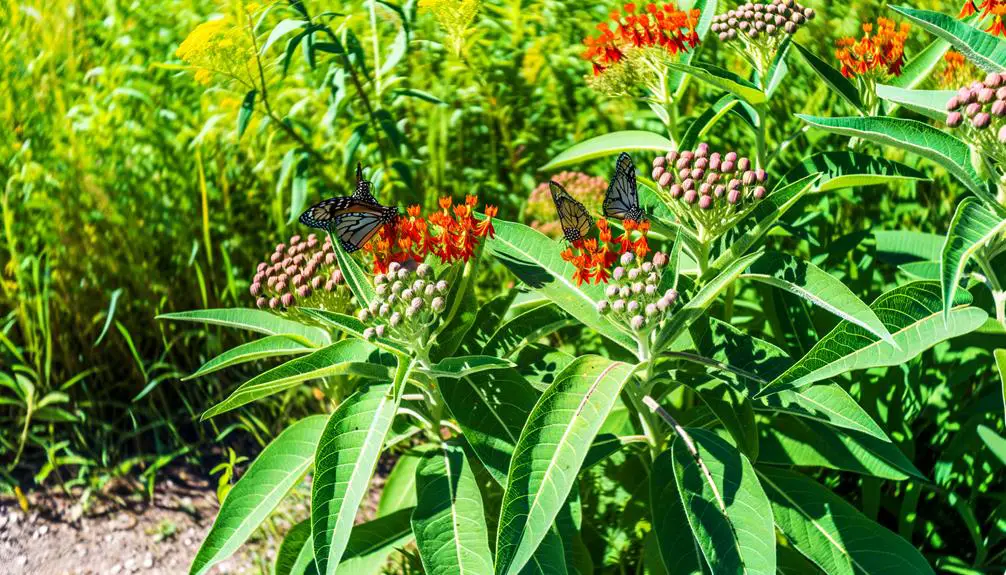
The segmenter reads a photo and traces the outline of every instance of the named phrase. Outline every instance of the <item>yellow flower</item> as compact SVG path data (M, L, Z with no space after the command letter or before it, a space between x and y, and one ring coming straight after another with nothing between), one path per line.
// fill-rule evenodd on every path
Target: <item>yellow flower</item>
M176 51L176 55L195 69L195 80L203 84L209 84L217 73L253 86L254 84L255 56L253 47L247 31L227 16L204 22L192 30Z
M432 12L440 25L446 32L449 41L455 54L460 55L463 46L465 33L474 21L481 6L481 0L419 0L419 7Z

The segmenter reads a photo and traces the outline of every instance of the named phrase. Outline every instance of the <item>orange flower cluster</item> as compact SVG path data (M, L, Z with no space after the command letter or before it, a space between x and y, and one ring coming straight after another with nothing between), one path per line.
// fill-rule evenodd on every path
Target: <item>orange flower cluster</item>
M482 238L493 238L495 234L492 222L498 211L496 206L486 206L484 219L478 221L474 216L474 209L478 203L477 196L469 195L463 204L455 205L450 197L444 197L439 200L440 210L423 218L419 205L409 206L406 217L399 217L395 222L385 225L380 231L363 249L373 256L373 274L386 273L393 262L402 263L408 260L423 262L428 255L437 256L442 263L449 264L460 261L467 262L476 250Z
M836 57L842 65L841 72L845 77L865 76L880 77L901 75L904 62L904 44L911 26L906 22L897 27L894 21L886 18L878 18L876 34L873 32L874 26L868 23L862 25L863 37L858 41L850 36L837 41Z
M974 0L967 0L961 10L959 18L966 18L980 11L982 19L993 14L992 24L986 31L991 34L1006 37L1006 25L1003 20L1006 15L1006 1L1002 0L982 0L981 5L976 5Z
M599 75L610 65L621 61L627 48L659 47L673 55L693 49L700 42L696 28L701 12L697 10L680 11L675 3L669 3L659 6L653 3L647 4L644 11L637 13L636 4L626 3L622 12L615 10L609 14L615 29L607 21L597 24L598 36L585 38L583 42L587 48L581 57L593 63L594 74Z
M967 74L967 61L963 54L950 49L944 56L944 65L940 75L940 85L948 89L957 87L968 83Z
M638 222L623 219L624 231L623 235L613 241L612 231L606 219L602 218L597 221L599 233L598 239L579 239L561 253L562 258L576 267L573 277L578 286L592 281L596 284L607 283L611 275L611 267L617 263L621 255L630 252L641 259L650 251L647 240L647 235L650 225L648 221ZM633 232L638 232L638 238L632 239Z

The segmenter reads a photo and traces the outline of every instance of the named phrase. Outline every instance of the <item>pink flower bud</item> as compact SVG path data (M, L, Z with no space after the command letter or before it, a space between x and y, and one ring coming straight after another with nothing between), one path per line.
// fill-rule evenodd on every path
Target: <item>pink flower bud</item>
M976 95L969 88L965 87L961 87L956 94L958 98L962 104L966 104L971 102L975 99Z
M337 289L337 284L333 280L329 280L325 283L325 287L324 289L329 292L335 291L336 287Z
M720 172L727 174L733 173L735 166L734 161L727 159L723 161L720 167Z
M258 264L257 269L258 272L262 272L268 267L266 263L264 262Z
M981 109L981 105L976 102L968 104L965 110L965 114L969 117L975 116Z
M984 81L984 85L990 88L995 88L999 87L1002 83L1002 77L999 73L991 72L986 76Z
M326 265L332 265L336 260L336 255L333 253L327 253L324 257L324 261Z
M764 182L766 179L766 173L764 169L756 169L755 174L756 180L760 183Z
M726 192L726 188L722 185L718 185L714 187L713 193L714 197L718 198L722 197L725 193Z
M272 297L269 301L269 305L270 309L275 309L279 307L280 301L281 300L277 297Z
M658 180L666 173L663 167L656 167L652 170L651 175L653 180Z
M292 283L294 286L299 286L303 284L304 280L303 276L299 274L297 274L293 276Z
M697 198L697 194L694 189L689 189L684 193L683 200L688 204L694 204Z
M992 114L996 116L1002 116L1006 115L1006 101L1002 100L996 100L992 105L991 110Z
M728 202L733 205L737 204L740 200L741 196L741 191L738 189L734 189L729 191L727 198Z
M332 271L331 276L331 280L337 284L341 284L345 281L341 270L337 269Z
M665 187L669 185L672 180L672 174L668 172L664 172L659 178L658 183L661 187Z
M755 173L749 170L744 172L742 178L743 184L746 186L753 184L756 178Z
M1000 129L998 133L998 140L1002 143L1006 143L1006 125L1005 125L1000 128Z
M946 124L949 128L954 128L958 126L962 123L963 117L960 112L951 112L947 115Z
M249 292L253 296L257 296L261 294L262 288L261 284L257 282L251 284Z
M987 103L993 100L995 96L995 91L990 88L983 88L978 95L978 102L983 103Z
M713 200L711 196L707 195L702 195L699 200L699 207L704 210L707 210L711 208L713 204Z
M259 297L256 301L256 307L260 309L265 308L268 304L268 300L264 297Z
M303 285L297 289L297 293L298 297L305 298L310 296L311 292L311 287L307 285Z
M986 112L979 113L973 118L972 123L973 126L978 129L983 129L989 126L991 119L990 115Z
M289 307L293 305L295 301L294 296L292 293L287 292L282 295L280 300L283 307Z
M996 93L997 98L1002 100L1006 100L1006 86L1003 86L998 89Z
M676 162L679 156L678 152L676 150L668 151L665 156L666 160L667 160L668 164Z
M322 286L323 278L320 276L316 276L312 278L311 283L311 287L314 289L318 289Z
M731 151L726 154L723 158L725 161L732 162L736 162L738 157L737 153Z
M661 168L666 165L667 159L663 156L659 156L654 159L652 164L654 168Z
M743 157L738 160L737 166L738 170L743 172L749 170L750 166L750 161L747 157Z
M274 263L278 262L282 257L283 256L279 253L273 253L270 258L270 261Z
M275 276L271 276L267 278L267 282L266 283L269 288L270 288L274 287L277 282L277 278Z
M670 187L670 194L673 199L677 199L684 193L682 188L680 184L675 184Z
M753 195L756 200L760 200L764 198L767 192L763 186L758 186L753 190Z
M285 291L287 287L287 283L284 281L280 281L276 283L275 287L276 291L280 292L284 292Z
M290 238L289 242L291 245L299 243L301 240L301 236L299 235L295 235Z
M703 169L703 170L707 168L709 164L709 160L705 157L701 157L694 162L694 167L699 169Z

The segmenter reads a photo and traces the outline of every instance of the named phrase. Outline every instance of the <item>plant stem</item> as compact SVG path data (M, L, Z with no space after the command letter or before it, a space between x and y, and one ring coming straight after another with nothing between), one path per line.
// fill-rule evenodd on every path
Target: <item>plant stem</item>
M995 308L996 320L1006 328L1006 290L1004 290L995 271L984 254L978 254L975 258L983 272L993 297Z
M374 55L374 81L375 93L379 102L381 94L381 67L379 49L379 40L376 17L376 0L369 1L369 9L370 23L372 34L372 39Z
M637 356L640 362L646 365L641 383L635 387L627 387L628 394L634 409L638 412L640 425L650 447L652 458L656 458L663 449L661 438L656 433L657 426L650 411L645 408L641 401L641 396L645 396L648 391L652 374L652 366L648 341L649 334L639 336Z
M758 116L758 125L756 133L756 168L763 169L767 166L767 151L766 147L767 135L767 125L768 105L764 103L757 106Z

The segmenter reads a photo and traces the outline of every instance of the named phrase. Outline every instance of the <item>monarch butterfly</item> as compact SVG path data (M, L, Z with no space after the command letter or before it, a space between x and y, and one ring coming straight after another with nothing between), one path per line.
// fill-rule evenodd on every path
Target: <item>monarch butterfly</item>
M358 164L357 171L357 186L352 196L329 198L310 207L301 215L299 221L305 225L326 230L335 234L344 250L351 253L360 249L386 224L395 221L398 216L398 208L381 205L371 193L371 182L363 178L362 165Z
M605 216L623 220L642 221L646 220L646 216L639 203L635 167L630 156L623 152L619 156L616 162L615 171L611 179L603 204L603 212Z
M565 190L563 186L553 180L549 182L551 194L557 210L565 239L570 242L574 242L585 237L593 223L592 218L585 207Z

